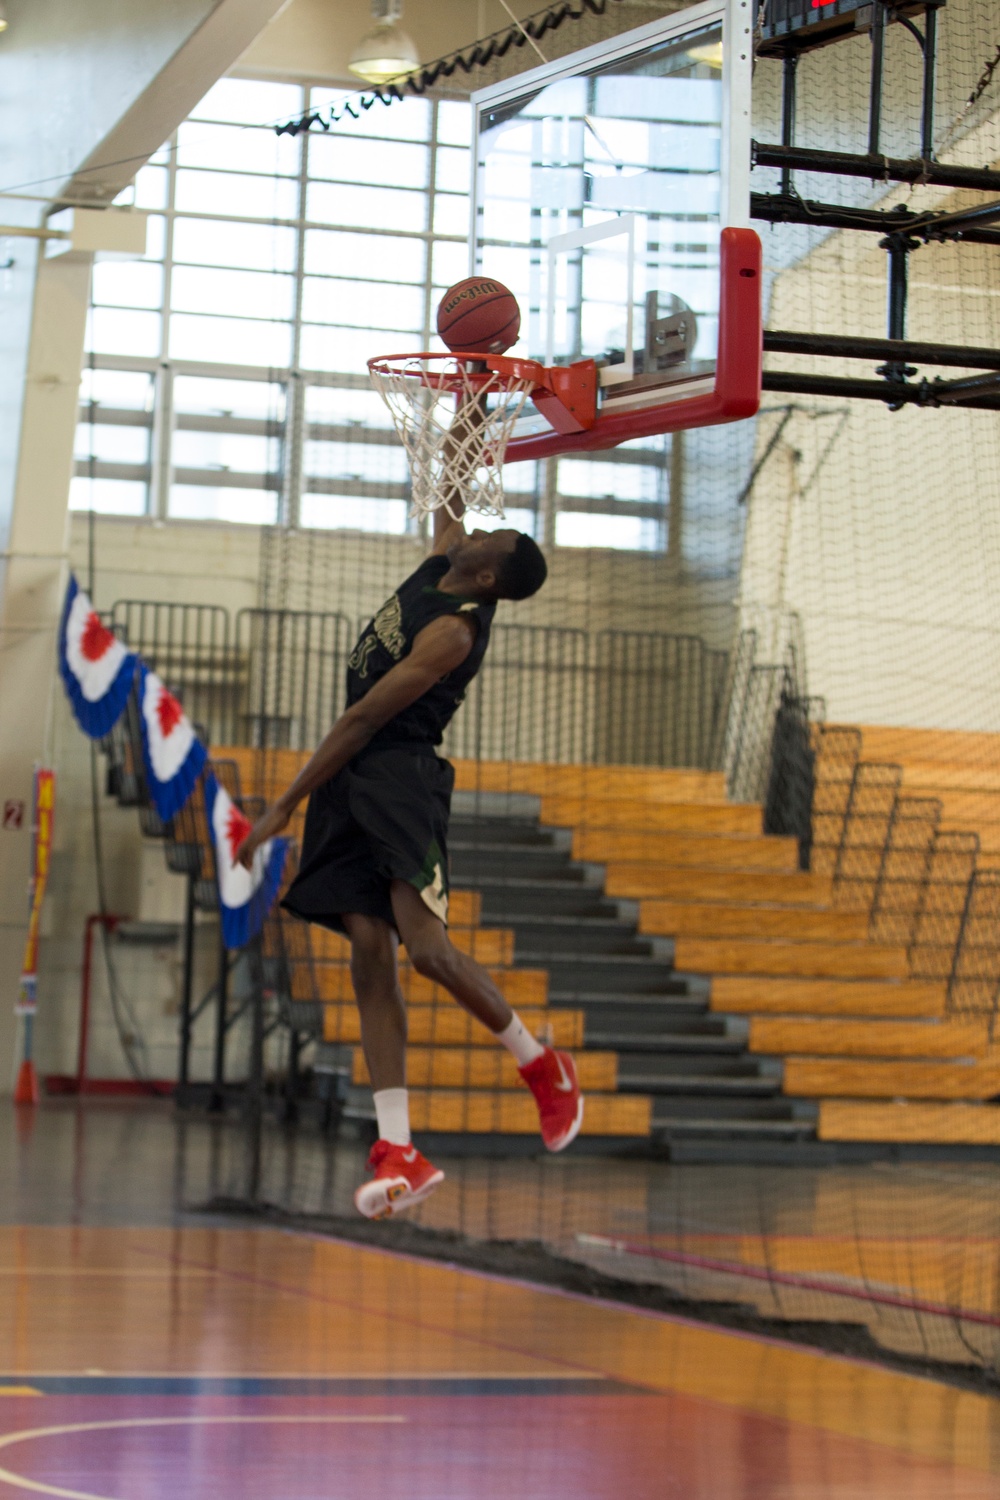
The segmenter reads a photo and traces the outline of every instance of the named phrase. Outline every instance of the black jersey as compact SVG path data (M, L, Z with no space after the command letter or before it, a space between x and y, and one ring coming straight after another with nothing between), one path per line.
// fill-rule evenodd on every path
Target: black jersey
M447 556L430 556L387 600L363 631L349 660L347 674L347 703L349 707L360 701L375 683L410 653L417 634L434 620L444 615L463 615L476 625L473 647L464 662L397 715L372 738L371 747L405 744L440 745L444 732L479 669L488 645L495 607L439 590L436 586L451 568Z

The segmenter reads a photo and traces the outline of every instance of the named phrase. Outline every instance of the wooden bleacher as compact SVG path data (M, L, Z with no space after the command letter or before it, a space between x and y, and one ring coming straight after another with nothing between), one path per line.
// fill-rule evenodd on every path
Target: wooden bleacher
M639 902L641 932L673 939L676 970L710 976L712 1012L748 1017L750 1052L783 1059L785 1094L816 1101L821 1141L1000 1144L1000 1045L991 1036L1000 971L1000 895L973 908L966 897L971 872L1000 870L1000 737L834 725L819 736L811 870L800 871L797 840L763 835L761 808L727 803L722 776L701 771L457 762L456 786L466 791L531 793L541 798L541 821L572 829L573 857L604 866L606 894ZM535 1129L510 1071L457 1010L403 964L403 982L409 1001L419 1119L462 1119L464 1129ZM546 1010L544 972L513 968L512 934L480 926L475 893L454 893L454 940L488 964L512 1001L574 1049L583 1042L583 1013ZM343 940L322 937L316 955L328 1037L357 1042ZM646 1102L614 1095L613 1054L581 1053L593 1075L587 1129L616 1134L617 1106L627 1107L628 1133L637 1133L632 1109ZM303 758L291 752L224 751L240 764L244 783L266 794L291 779ZM957 969L952 962L960 933L964 944ZM859 779L857 767L880 768Z

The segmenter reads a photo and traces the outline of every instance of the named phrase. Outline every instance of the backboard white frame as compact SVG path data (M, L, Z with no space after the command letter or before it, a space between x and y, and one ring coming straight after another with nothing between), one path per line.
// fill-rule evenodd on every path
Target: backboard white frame
M548 242L548 277L549 299L546 340L546 366L555 364L555 301L552 290L556 284L556 262L559 255L567 254L599 240L626 237L628 241L627 283L625 316L626 320L625 359L622 363L607 367L600 372L602 386L633 379L634 372L633 326L634 320L634 268L636 219L634 214L625 214L606 222L551 237Z
M557 81L613 64L698 29L720 25L723 37L720 229L749 227L751 148L752 34L753 0L703 0L680 11L547 64L532 69L472 94L474 125L471 165L469 272L476 275L476 231L479 215L479 144L483 114ZM593 228L555 237L549 244L549 274L553 265L552 246L557 240L567 251L596 237ZM602 386L625 381L632 375L621 365L604 367L599 374ZM553 307L550 300L547 321L549 354L552 348Z

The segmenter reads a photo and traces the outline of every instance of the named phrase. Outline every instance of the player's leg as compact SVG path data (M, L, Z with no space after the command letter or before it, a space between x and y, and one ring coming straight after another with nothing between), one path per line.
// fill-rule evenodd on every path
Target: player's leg
M538 1103L544 1142L549 1150L558 1151L570 1144L580 1130L584 1108L571 1055L542 1045L525 1027L483 967L452 944L442 921L430 910L414 885L398 880L391 883L391 898L397 928L415 970L443 987L509 1050L516 1059L521 1076L531 1089Z
M360 1016L362 1044L373 1091L406 1089L405 1053L407 1034L407 1016L398 978L398 936L390 924L377 917L358 914L344 914L343 920L351 945L351 979Z
M343 918L351 943L351 977L361 1020L362 1043L374 1095L379 1137L368 1161L375 1175L355 1192L355 1203L361 1213L370 1218L385 1218L423 1201L445 1176L411 1146L405 1058L407 1030L406 1011L398 980L398 938L392 927L379 917L346 913Z

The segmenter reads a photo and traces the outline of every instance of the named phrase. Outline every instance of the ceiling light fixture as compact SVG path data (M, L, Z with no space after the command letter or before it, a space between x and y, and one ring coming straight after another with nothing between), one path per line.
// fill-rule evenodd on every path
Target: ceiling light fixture
M402 13L401 0L372 0L372 13L377 23L356 45L348 63L349 71L370 83L382 84L413 71L419 66L420 60L414 42L398 23Z
M4 31L8 28L9 22L6 6L4 0L0 0L0 32Z

